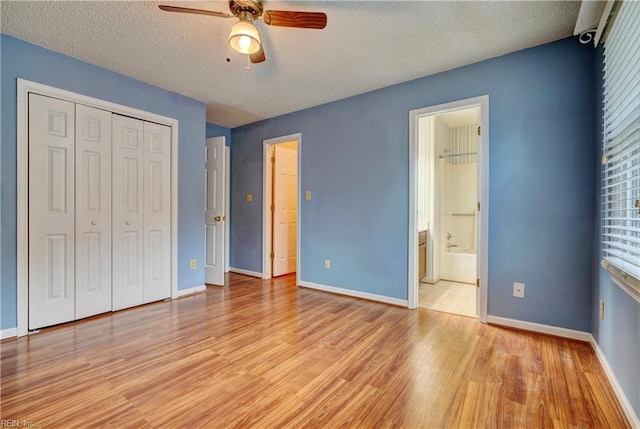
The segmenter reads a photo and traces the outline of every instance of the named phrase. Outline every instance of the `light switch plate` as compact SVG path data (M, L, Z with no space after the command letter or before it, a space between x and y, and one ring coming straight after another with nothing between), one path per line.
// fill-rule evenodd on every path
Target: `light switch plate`
M253 198L253 197L252 193L247 193L246 196L246 202L252 202Z
M308 189L305 193L305 200L311 200L311 191L309 190Z

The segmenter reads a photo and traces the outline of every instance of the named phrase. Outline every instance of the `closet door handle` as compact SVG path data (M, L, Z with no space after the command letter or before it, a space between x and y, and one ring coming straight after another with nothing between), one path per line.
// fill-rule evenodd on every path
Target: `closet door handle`
M92 222L91 220L91 225L95 226L97 223L94 219Z
M130 221L126 221L125 224L128 226L131 224Z

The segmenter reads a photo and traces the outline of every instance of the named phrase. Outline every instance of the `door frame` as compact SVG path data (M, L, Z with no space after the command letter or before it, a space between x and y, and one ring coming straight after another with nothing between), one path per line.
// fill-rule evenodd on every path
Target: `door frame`
M270 255L272 246L272 223L273 217L270 207L270 200L273 190L272 165L270 161L270 154L272 146L293 141L297 141L297 159L298 163L297 180L297 226L296 249L296 283L299 277L301 255L300 254L300 246L301 212L300 208L301 186L301 148L302 138L301 133L287 135L263 140L263 209L262 260L262 279L272 279L272 267Z
M177 262L178 258L177 240L178 224L178 202L177 198L178 188L178 120L130 107L19 78L17 82L17 260L16 264L17 272L17 337L28 335L28 176L28 94L33 93L81 104L115 113L133 117L171 127L171 265L171 298L177 298L178 294Z
M481 204L481 209L478 213L480 228L477 235L477 248L478 254L477 275L480 282L479 299L477 303L479 321L487 324L487 311L488 295L487 290L488 268L488 235L489 213L489 95L481 96L450 102L409 111L409 183L408 238L408 308L413 309L418 308L418 250L417 246L418 234L417 216L418 194L417 190L418 170L417 166L418 138L418 117L429 116L467 108L479 107L481 112L480 124L481 128L480 145L478 157L478 181L480 189L478 199Z
M229 257L230 255L230 182L231 178L230 169L230 148L227 144L226 137L225 138L225 184L224 188L225 196L225 235L224 258L224 273L228 273L230 269Z

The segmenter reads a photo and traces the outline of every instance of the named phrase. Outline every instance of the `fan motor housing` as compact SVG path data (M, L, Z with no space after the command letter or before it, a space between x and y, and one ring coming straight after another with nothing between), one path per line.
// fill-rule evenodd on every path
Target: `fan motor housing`
M263 6L261 1L251 0L229 0L229 8L231 12L234 16L238 16L244 13L250 13L253 17L254 20L259 18L263 12Z

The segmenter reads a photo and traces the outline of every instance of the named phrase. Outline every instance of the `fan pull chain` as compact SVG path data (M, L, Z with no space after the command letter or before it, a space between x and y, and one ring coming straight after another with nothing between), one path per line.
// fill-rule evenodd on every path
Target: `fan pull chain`
M251 70L250 55L246 55L247 59L247 63L246 70L249 71Z
M226 62L230 63L231 62L230 53L230 46L231 45L227 44L227 51Z

